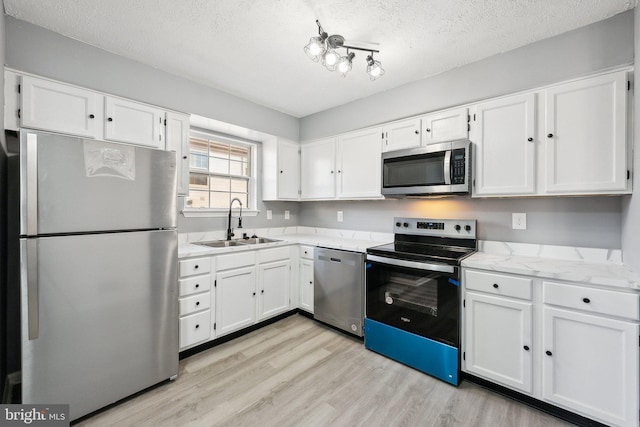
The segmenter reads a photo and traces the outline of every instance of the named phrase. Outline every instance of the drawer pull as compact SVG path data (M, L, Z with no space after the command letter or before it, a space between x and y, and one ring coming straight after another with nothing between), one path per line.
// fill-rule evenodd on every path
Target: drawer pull
M547 350L545 353L547 356L552 356L552 352Z
M523 348L525 349L523 350L529 351L530 350L529 346L525 345Z
M197 270L199 267L199 265L195 265L194 268L195 269Z
M199 324L196 324L195 327L195 329L198 329L199 328Z
M200 287L199 286L201 285L197 284L195 286L196 289Z
M590 302L590 299L588 298L583 298L582 301L587 304L591 303Z
M198 300L196 303L196 306L199 306L200 304L200 303Z
M494 283L493 286L493 288L498 289L499 287L500 286L496 283Z

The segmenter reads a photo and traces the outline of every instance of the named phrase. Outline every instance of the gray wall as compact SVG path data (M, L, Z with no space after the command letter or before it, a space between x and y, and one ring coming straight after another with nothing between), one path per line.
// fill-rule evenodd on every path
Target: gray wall
M352 130L405 117L541 86L622 64L632 64L634 58L633 11L628 11L603 21L467 65L432 77L331 109L305 117L300 120L300 140L307 140Z
M640 69L636 66L635 73L636 91L634 117L635 130L634 173L634 192L632 197L625 199L622 206L622 246L625 263L633 267L636 271L640 271L640 141L640 96L638 93L638 82L640 82ZM640 57L640 25L636 25L635 30L635 48L636 58ZM640 8L636 7L634 10L636 23L640 23Z
M20 20L6 16L6 65L12 68L93 89L179 111L196 114L270 134L298 140L298 119L280 112L264 107L226 93L159 70L94 47Z
M634 63L634 11L629 11L604 21L473 63L433 77L303 118L300 123L300 134L302 140L335 134L391 120L532 88L609 68ZM629 203L630 196L613 197L570 197L482 199L460 198L347 202L322 202L302 203L300 213L301 225L391 232L392 217L401 215L440 218L473 218L479 221L478 228L480 239L532 243L610 248L621 248L622 221L621 214L623 203ZM527 230L511 230L511 214L515 212L527 212ZM344 223L336 223L336 213L339 209L344 212Z

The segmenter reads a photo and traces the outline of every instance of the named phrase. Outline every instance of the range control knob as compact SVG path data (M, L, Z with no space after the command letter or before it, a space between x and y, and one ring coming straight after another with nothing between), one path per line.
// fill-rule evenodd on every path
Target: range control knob
M467 232L471 231L471 226L469 225L465 225L465 229Z
M409 223L405 222L404 221L403 225L405 228L409 227Z
M395 223L396 227L400 227L402 224L399 222L397 222Z
M456 231L460 231L461 230L461 226L457 224L458 225L454 225L456 226L454 227Z

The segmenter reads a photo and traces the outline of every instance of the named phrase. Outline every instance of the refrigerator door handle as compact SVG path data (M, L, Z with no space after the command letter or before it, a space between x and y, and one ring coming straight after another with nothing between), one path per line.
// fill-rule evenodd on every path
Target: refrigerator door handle
M38 235L38 155L37 134L27 133L26 177L26 234L32 236Z
M38 252L37 241L33 239L26 239L26 247L25 266L27 290L27 308L28 330L28 336L29 340L37 339L39 335L39 291L38 268Z

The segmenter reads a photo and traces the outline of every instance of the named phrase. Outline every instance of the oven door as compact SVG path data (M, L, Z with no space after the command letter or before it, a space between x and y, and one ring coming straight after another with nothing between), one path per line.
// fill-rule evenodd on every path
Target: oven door
M459 275L458 268L453 266L395 259L368 254L366 265L366 317L391 326L459 348Z

